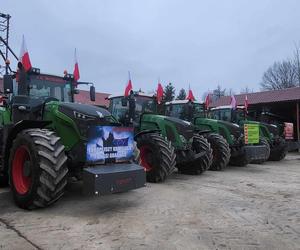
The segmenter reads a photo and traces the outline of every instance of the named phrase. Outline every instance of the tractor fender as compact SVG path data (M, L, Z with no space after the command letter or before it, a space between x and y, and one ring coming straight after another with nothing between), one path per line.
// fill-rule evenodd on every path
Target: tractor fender
M159 133L162 131L158 129L154 130L144 130L137 133L134 137L135 141L137 138L138 137L144 134L153 133Z
M205 135L210 133L213 131L209 130L197 130L196 132L200 135L204 135L205 133Z
M12 147L13 140L16 138L17 134L21 132L22 130L32 128L43 128L48 125L51 124L51 121L43 121L27 120L23 120L16 123L17 124L8 125L4 127L3 140L4 147L3 148L3 152L4 157L3 162L3 167L4 173L7 173L8 169L8 161L11 147Z

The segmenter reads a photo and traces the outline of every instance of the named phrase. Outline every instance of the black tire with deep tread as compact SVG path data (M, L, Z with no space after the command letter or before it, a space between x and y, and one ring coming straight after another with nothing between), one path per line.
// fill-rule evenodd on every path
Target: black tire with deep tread
M210 145L207 140L207 139L200 135L196 134L193 138L192 148L195 153L199 153L205 151L206 153L205 155L193 162L178 166L178 169L180 173L185 174L199 175L209 169L212 163L213 156L212 155L212 150Z
M267 148L267 154L266 154L264 159L256 160L251 161L251 163L256 164L262 164L268 160L270 155L270 147L269 143L267 139L263 137L260 138L260 143L258 144L262 145L265 145Z
M242 153L237 156L233 157L230 158L229 165L234 166L240 167L244 167L249 164L251 159L248 157L245 151L242 152Z
M280 161L284 159L287 153L287 146L285 140L282 138L278 139L280 140L279 144L272 148L271 151L270 155L268 160L273 161Z
M8 179L7 175L2 175L0 172L0 187L7 187L8 185Z
M152 165L155 166L151 171L146 172L146 177L148 182L152 182L156 183L165 181L165 179L175 171L176 160L176 156L174 148L169 141L168 141L158 133L148 133L142 134L137 138L137 147L140 148L144 145L151 147L153 157L151 157Z
M231 156L230 149L229 145L223 136L219 135L220 134L211 133L206 137L211 146L211 147L213 151L213 158L211 166L209 170L219 171L224 169L228 164Z
M14 141L10 152L9 163L10 169L9 173L10 177L10 183L14 198L15 201L18 206L25 209L32 209L46 207L57 201L57 200L63 196L65 187L67 183L67 176L68 170L66 162L67 158L65 154L65 147L61 144L60 139L54 132L46 129L26 129L19 133ZM21 195L15 190L12 179L12 163L15 151L20 145L27 145L31 158L32 183L28 192L23 195Z

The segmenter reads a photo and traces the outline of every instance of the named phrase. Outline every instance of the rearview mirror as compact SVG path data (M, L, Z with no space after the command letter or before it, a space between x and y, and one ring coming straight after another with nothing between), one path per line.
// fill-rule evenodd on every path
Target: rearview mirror
M6 74L6 75L3 76L3 84L4 94L8 94L13 93L13 80L11 75Z
M90 100L94 102L95 100L96 93L95 88L94 86L90 86Z

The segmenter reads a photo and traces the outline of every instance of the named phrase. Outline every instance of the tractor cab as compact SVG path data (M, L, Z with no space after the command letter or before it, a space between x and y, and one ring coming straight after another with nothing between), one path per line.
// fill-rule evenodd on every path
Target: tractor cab
M170 102L166 102L166 115L188 121L192 122L194 118L199 117L203 118L206 116L205 111L205 105L202 103L198 102L194 102L187 100L175 100Z
M23 120L42 120L43 113L46 103L53 101L65 103L74 102L74 95L79 93L79 91L74 83L73 75L67 74L63 77L46 74L40 74L40 70L36 68L32 68L28 73L23 70L21 63L18 64L19 69L15 76L9 75L5 75L4 80L4 93L7 97L4 105L11 108L12 121L16 123ZM95 88L91 85L90 92L90 98L92 102L95 98ZM78 83L81 84L91 84L89 83Z
M122 95L113 95L109 97L110 102L109 109L113 116L123 124L129 125L130 124L136 125L139 123L141 116L145 113L156 113L157 108L157 104L155 98L151 95L140 92L133 92L133 90L127 98Z
M209 113L209 117L213 119L226 121L239 124L240 122L241 121L246 119L244 108L243 106L239 106L235 109L234 109L230 106L219 106L221 107L212 108Z

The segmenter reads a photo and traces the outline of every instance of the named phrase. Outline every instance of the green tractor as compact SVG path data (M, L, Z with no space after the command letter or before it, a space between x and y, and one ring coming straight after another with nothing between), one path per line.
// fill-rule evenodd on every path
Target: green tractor
M287 151L287 145L285 141L281 135L280 136L280 131L278 126L274 124L270 124L263 122L254 121L251 117L251 114L246 114L245 110L243 106L238 106L235 110L230 106L221 106L216 108L211 109L211 114L214 118L237 123L241 126L243 126L246 124L256 124L259 126L260 140L260 144L268 146L269 150L269 154L266 160L279 161L285 158ZM260 163L264 162L259 160L254 163Z
M212 151L210 145L205 138L200 135L195 127L189 123L176 118L163 116L157 114L157 103L155 97L144 93L131 91L130 96L126 97L122 95L109 96L110 103L109 110L120 122L126 126L130 125L134 127L137 145L140 151L141 161L141 165L145 168L148 182L159 182L163 181L177 168L181 174L200 174L209 169L212 161Z
M237 166L245 166L253 160L264 160L266 156L267 148L259 145L245 145L244 141L243 130L239 125L226 121L207 118L207 113L205 110L205 104L200 102L185 100L177 100L166 103L166 113L168 116L175 117L192 122L197 128L201 129L211 145L213 150L213 161L211 169L214 170L220 170L225 168L228 163Z
M26 72L23 66L19 61L17 76L18 82L12 79L16 77L16 73L5 74L3 79L4 89L2 96L3 100L0 110L0 150L1 154L0 173L0 185L4 186L9 184L16 204L21 208L30 209L45 207L59 200L63 195L69 177L83 182L83 192L88 195L100 195L123 192L145 186L146 176L144 169L133 161L138 161L138 152L135 148L133 129L124 127L105 109L83 104L74 103L74 95L79 91L74 83L72 74L61 77L52 75L40 74L39 69L32 68L30 72ZM95 87L90 87L91 100L95 101ZM116 137L122 134L122 138Z
M231 154L230 153L230 148L229 144L225 139L219 132L220 128L218 127L224 127L224 125L219 123L215 121L211 121L205 118L205 113L203 107L199 102L186 100L174 100L176 101L166 102L165 105L165 113L167 116L179 118L179 119L191 122L198 128L200 129L203 136L207 139L211 146L213 151L213 160L211 165L210 170L221 170L225 168L229 162ZM225 130L228 134L228 139L231 143L232 139L227 128L225 127Z

